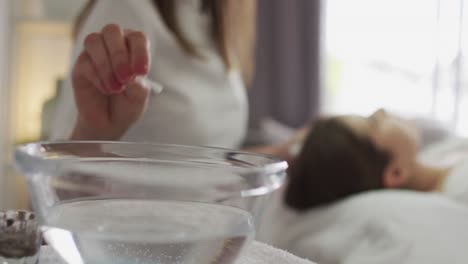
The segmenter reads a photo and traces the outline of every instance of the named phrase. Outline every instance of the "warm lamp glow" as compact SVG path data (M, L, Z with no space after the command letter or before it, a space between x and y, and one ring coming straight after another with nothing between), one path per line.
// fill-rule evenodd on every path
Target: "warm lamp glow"
M41 130L41 115L43 103L55 94L55 88L57 79L63 77L66 73L68 67L72 42L71 39L71 29L70 25L63 23L56 23L36 21L28 21L17 24L15 44L15 75L13 79L13 100L15 101L11 104L12 122L12 134L15 142L19 142L39 139Z
M68 24L33 20L16 23L15 32L14 55L14 69L12 83L10 111L11 132L13 143L18 143L28 141L39 140L41 132L41 118L42 108L45 101L55 95L55 90L57 79L64 77L69 66L69 61L72 43L71 36L71 26ZM15 206L18 208L26 208L29 206L28 201L28 197L23 177L17 175L13 184L15 191Z

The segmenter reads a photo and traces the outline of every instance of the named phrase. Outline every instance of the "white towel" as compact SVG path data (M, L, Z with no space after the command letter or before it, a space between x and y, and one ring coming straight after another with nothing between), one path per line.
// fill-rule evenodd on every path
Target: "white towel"
M274 248L268 245L255 241L245 250L245 251L237 263L240 264L271 264L275 263L288 264L313 264L312 262L299 258L291 254L279 249ZM41 248L40 257L39 263L44 264L66 264L53 250L52 248L46 246Z
M294 264L314 264L309 261L295 256L285 251L281 250L260 242L254 241L246 250L239 260L239 264L265 264L269 263Z
M437 264L441 263L460 264L468 264L468 207L464 204L456 202L439 194L433 193L414 192L401 190L383 190L360 194L332 205L320 208L299 214L285 208L273 215L268 215L269 219L280 222L269 231L276 231L269 242L273 245L287 250L298 256L309 258L321 263L374 264Z

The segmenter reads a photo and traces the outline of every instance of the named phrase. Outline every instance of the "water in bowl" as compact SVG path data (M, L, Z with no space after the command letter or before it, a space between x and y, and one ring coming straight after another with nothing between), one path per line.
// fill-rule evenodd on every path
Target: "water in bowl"
M119 199L107 199L103 200L87 200L67 202L55 206L46 214L44 236L48 243L70 264L115 264L135 264L158 263L164 264L175 263L199 264L234 263L245 245L251 240L254 234L254 228L250 214L243 210L222 205L192 202Z

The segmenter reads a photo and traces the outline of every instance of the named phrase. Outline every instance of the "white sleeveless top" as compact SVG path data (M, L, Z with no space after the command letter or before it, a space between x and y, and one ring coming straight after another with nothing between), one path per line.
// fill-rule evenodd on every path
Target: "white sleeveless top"
M115 23L127 28L143 31L147 36L151 45L151 67L148 78L164 85L164 91L158 95L151 95L147 109L143 116L127 133L121 140L132 141L213 146L232 148L238 148L244 139L247 126L247 102L245 89L238 71L226 72L223 62L210 35L210 17L202 13L199 0L177 0L177 17L182 31L187 38L201 53L203 58L196 58L188 54L181 48L173 35L165 25L157 10L149 0L99 0L82 28L73 53L73 62L83 47L83 40L88 33L99 31L106 24ZM77 110L74 102L70 74L64 82L63 90L59 100L51 133L53 139L65 139L70 136L77 116Z

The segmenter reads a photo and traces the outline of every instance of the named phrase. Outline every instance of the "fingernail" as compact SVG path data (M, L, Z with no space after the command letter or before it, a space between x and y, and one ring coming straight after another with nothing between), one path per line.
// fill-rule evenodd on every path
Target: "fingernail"
M103 91L106 95L107 94L111 93L112 89L113 90L111 85L106 85L102 88L104 88Z
M106 90L107 94L111 95L113 94L117 94L121 92L122 90L123 92L124 86L114 86L110 89L108 89Z
M126 88L124 87L126 86L122 85L118 87L117 88L114 93L120 93Z
M138 65L135 70L138 75L143 75L147 74L149 69L148 70L148 65L146 64L142 64L144 65Z
M122 86L123 85L116 80L112 79L110 84L110 88L109 90L113 92L116 91L120 91Z
M118 81L123 84L127 83L128 82L132 79L132 74L131 70L129 66L123 66L122 68L121 66L119 70L118 68L117 78L118 76Z

